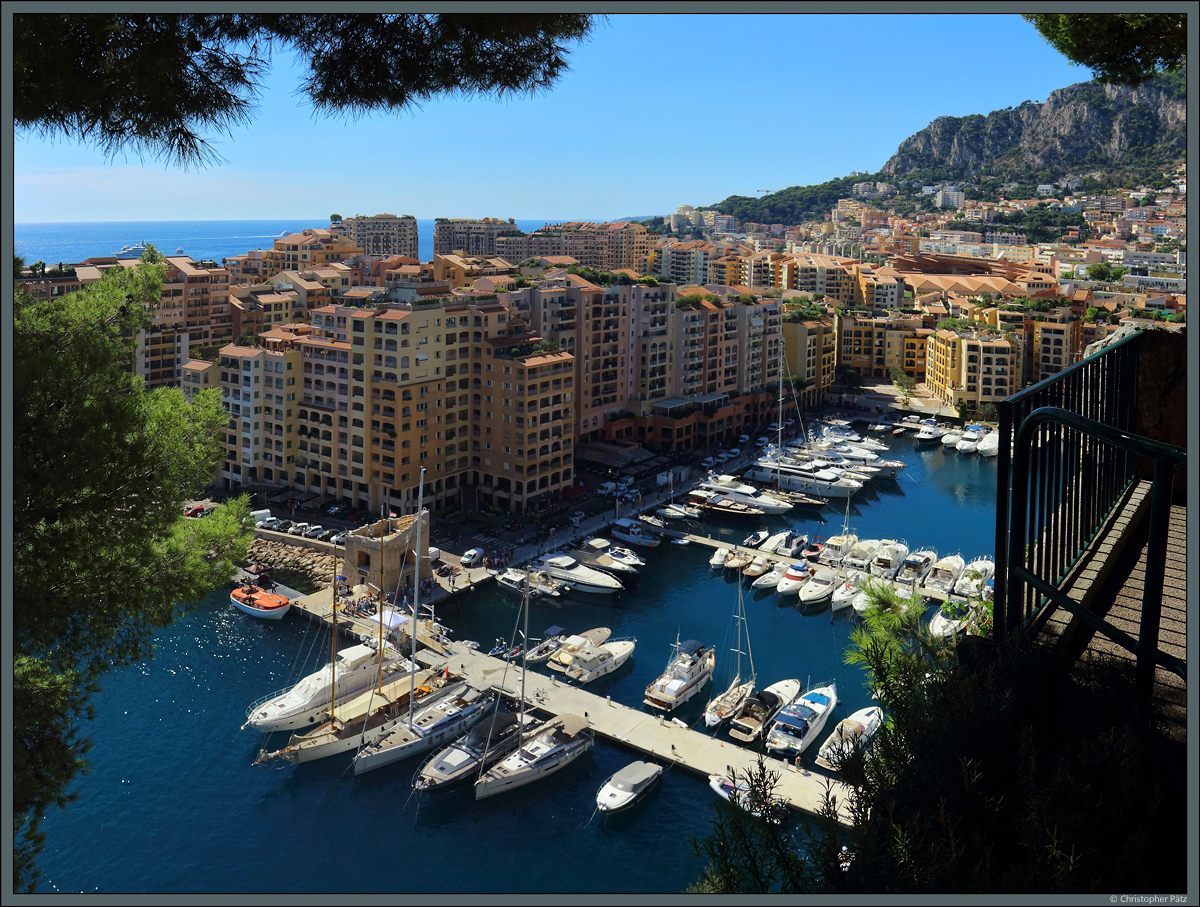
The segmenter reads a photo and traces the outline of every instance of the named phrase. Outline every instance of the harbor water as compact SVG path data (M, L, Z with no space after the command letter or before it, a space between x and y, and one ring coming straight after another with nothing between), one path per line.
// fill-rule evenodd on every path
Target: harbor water
M697 880L704 867L688 840L709 833L717 800L702 777L669 766L656 793L627 813L601 818L595 811L595 794L609 774L641 755L601 740L569 768L529 786L477 802L470 788L432 797L414 797L410 783L424 756L355 777L348 754L305 764L252 764L265 739L251 730L239 730L251 702L288 685L328 656L327 636L295 612L278 622L255 620L233 609L223 588L158 636L156 658L106 674L86 731L95 745L87 757L92 769L73 786L79 799L45 818L40 891L47 893L353 893L358 892L675 893ZM638 642L631 660L587 689L639 710L644 689L664 668L677 637L718 647L717 679L726 666L736 581L709 568L710 547L665 544L647 553L637 586L616 597L573 594L558 602L534 602L529 623L533 638L555 623L575 632L603 625ZM770 518L765 526L825 536L839 534L845 521L860 537L904 539L908 545L971 557L993 553L996 462L886 435L893 457L908 464L897 479L873 482L850 501L812 513ZM759 686L793 676L807 687L836 679L840 703L825 728L871 702L861 669L843 664L854 611L801 615L795 601L744 586L747 622ZM475 639L485 651L496 638L513 636L519 603L490 584L441 604L437 616L457 639ZM705 521L696 532L738 543L756 526ZM681 717L694 724L713 688L684 706ZM811 769L816 746L803 755ZM287 737L275 734L272 749Z

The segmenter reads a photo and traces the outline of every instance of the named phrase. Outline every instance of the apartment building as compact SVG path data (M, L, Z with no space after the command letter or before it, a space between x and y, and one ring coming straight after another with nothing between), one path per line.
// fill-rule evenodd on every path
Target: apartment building
M524 236L524 232L517 228L513 219L504 220L489 218L474 220L470 219L436 218L433 232L433 254L438 255L461 254L469 258L485 258L497 255L496 238L503 236Z
M432 276L434 281L443 281L452 288L467 287L480 278L513 275L518 274L518 268L508 261L497 256L485 257L474 257L451 253L434 253Z
M515 236L497 236L495 240L496 254L510 261L521 262L534 257L568 255L577 259L582 265L601 271L628 269L644 275L658 239L641 224L630 222L607 223L569 222L557 225L549 225L533 233Z
M795 392L795 400L799 406L806 407L818 405L832 384L838 354L837 327L833 319L827 318L812 320L790 320L784 315L782 332L785 360L783 377L794 376L803 379L804 386ZM792 394L785 393L785 402L789 409L784 416L791 415Z
M344 236L335 234L328 229L320 228L307 228L297 233L278 238L274 241L272 249L265 250L266 274L268 278L282 270L308 271L322 265L339 264L346 259L363 254L363 249Z
M957 406L961 402L976 410L989 403L997 403L1017 390L1017 350L1009 335L990 331L957 331L942 329L929 334L927 344L925 384L934 395L948 404Z
M886 317L838 314L836 318L839 358L839 364L856 370L865 377L885 379L889 377L893 368L899 368L920 382L925 378L925 356L918 354L918 347L923 343L927 333L920 316L907 316L893 315Z
M388 255L401 255L418 259L418 231L416 219L412 215L397 216L390 214L348 217L330 225L330 233L367 254Z

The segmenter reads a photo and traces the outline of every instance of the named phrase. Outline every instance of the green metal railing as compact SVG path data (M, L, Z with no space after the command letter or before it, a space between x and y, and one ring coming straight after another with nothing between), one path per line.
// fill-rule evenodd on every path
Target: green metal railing
M999 456L994 622L997 638L1012 637L1028 629L1043 608L1060 606L1136 656L1139 690L1148 700L1156 664L1185 677L1185 663L1157 650L1174 465L1186 462L1185 450L1140 436L1132 430L1135 424L1139 333L1134 335L1003 402L1000 407L1001 442ZM1141 622L1137 640L1081 606L1060 589L1109 517L1121 506L1138 476L1135 467L1139 457L1155 461Z

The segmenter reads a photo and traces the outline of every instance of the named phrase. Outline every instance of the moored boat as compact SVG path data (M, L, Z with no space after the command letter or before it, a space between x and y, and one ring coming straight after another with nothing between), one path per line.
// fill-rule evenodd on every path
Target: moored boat
M837 703L836 684L831 683L810 689L795 701L781 709L768 731L766 745L767 751L778 754L799 754L816 739Z
M883 579L890 580L895 578L908 556L909 548L903 541L889 539L885 539L875 553L870 563L869 570L870 575Z
M247 583L239 586L230 592L230 601L240 611L256 618L278 620L288 613L292 602L284 596L268 592L256 585Z
M611 527L610 532L614 539L643 547L653 548L661 544L661 537L654 533L647 519L632 520L627 518L618 518Z
M542 557L539 568L553 578L570 584L574 591L600 594L611 594L622 591L624 587L620 581L608 573L588 567L572 557L560 554Z
M591 749L594 743L594 733L585 719L568 713L547 721L522 740L516 750L492 766L475 782L475 799L481 799L496 795L539 780L565 767Z
M615 671L631 657L635 647L635 640L629 639L607 641L597 646L586 645L572 655L570 664L566 667L564 673L570 679L582 684L590 682Z
M952 591L965 566L965 559L958 553L942 557L933 566L926 576L920 589L923 595L935 597L944 597Z
M379 738L360 749L353 761L355 774L361 774L430 750L459 736L482 719L491 703L491 697L482 690L474 688L464 681L445 685L426 701L419 710L414 710L407 719Z
M430 793L440 792L467 782L510 753L519 744L522 720L531 726L536 723L532 716L520 716L497 706L479 722L474 728L428 758L412 781L414 789Z
M812 577L815 571L806 561L799 561L789 565L775 587L778 594L782 596L797 594L801 589Z
M548 628L544 631L543 640L525 654L524 661L528 664L535 664L545 662L565 641L567 636L563 627L555 625Z
M657 764L640 761L636 761L619 770L607 779L597 793L596 799L597 809L603 813L612 813L631 807L643 799L652 789L661 776L663 768Z
M547 665L550 669L564 674L573 662L575 655L587 646L598 646L606 642L611 634L611 630L606 627L598 627L586 631L580 634L575 634L566 638L547 660Z
M831 770L838 770L843 763L855 750L864 749L883 722L882 709L876 705L856 711L840 721L821 746L815 761L818 765Z
M754 692L748 697L735 715L731 717L728 733L734 739L748 743L752 742L760 737L769 723L781 709L793 701L803 688L799 679L785 679L772 684L763 690Z
M702 690L711 676L715 661L714 650L695 640L681 641L677 639L670 659L663 673L645 689L644 704L666 712L671 711L688 701Z

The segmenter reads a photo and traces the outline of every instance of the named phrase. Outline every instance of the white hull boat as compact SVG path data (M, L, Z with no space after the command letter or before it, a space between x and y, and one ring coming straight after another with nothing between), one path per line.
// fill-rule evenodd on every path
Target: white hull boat
M881 539L859 539L842 560L841 566L848 570L862 570L869 571L872 560L883 543Z
M641 761L635 761L616 772L607 779L598 791L596 798L597 810L603 813L611 813L630 808L647 796L661 776L662 766Z
M858 537L853 534L844 533L826 539L824 547L817 558L818 564L825 566L839 567L858 541Z
M709 776L709 786L716 794L726 801L760 818L764 818L761 810L750 805L749 800L750 793L748 785L743 781L734 782L728 776L713 774ZM782 820L787 811L787 804L776 796L771 799L768 809L768 814L765 818L773 824L779 824Z
M588 646L599 646L606 642L611 634L611 630L606 627L600 627L567 637L556 650L547 660L548 667L556 672L565 673L572 664L575 655Z
M778 755L799 755L813 742L820 733L837 703L836 684L829 684L808 690L795 701L781 710L768 731L766 745L768 752Z
M413 780L414 790L432 793L443 791L475 779L478 775L515 749L520 740L521 718L510 712L493 709L473 729L427 759ZM530 728L538 723L530 716L525 717Z
M974 559L966 564L960 576L954 585L953 590L954 594L970 599L982 599L987 581L992 578L995 571L994 561L987 556Z
M291 601L284 596L268 592L253 584L243 584L231 592L230 601L240 611L250 616L261 619L274 620L282 619L291 608Z
M900 585L916 587L920 585L931 570L937 559L936 551L932 549L921 549L909 555L904 561L895 579L896 583Z
M614 544L610 540L598 537L586 539L583 545L584 549L607 555L615 561L619 561L634 567L645 566L646 561L632 550L628 548Z
M574 715L566 714L546 722L523 741L516 751L494 765L475 783L475 798L480 799L506 792L539 780L565 767L591 749L594 743L594 733L585 720Z
M519 595L527 593L533 598L544 596L554 598L560 598L569 588L566 583L556 581L544 571L529 571L514 567L496 575L496 582L501 588Z
M653 548L661 544L661 537L651 530L645 519L636 521L625 518L620 518L614 522L609 531L614 539L643 547Z
M802 686L798 679L787 679L772 684L765 689L751 694L736 714L731 718L728 732L731 738L750 744L761 736L769 723L781 709L792 702L800 693Z
M707 703L703 717L707 728L716 727L736 713L753 690L756 678L746 619L742 590L740 584L737 588L733 618L732 636L736 639L730 651L735 657L731 680L726 689ZM748 676L742 676L742 657L745 653L748 664Z
M788 566L783 576L776 585L776 590L779 595L784 596L798 594L801 590L811 579L815 571L806 562L802 561Z
M586 646L573 654L571 663L567 666L564 672L568 678L582 684L590 682L615 671L631 657L635 647L635 640L615 640L596 646Z
M848 576L845 581L834 590L831 596L830 603L831 610L835 612L850 607L853 600L861 589L861 584L868 574L861 571L856 571Z
M244 726L265 733L300 729L328 719L331 707L344 703L370 687L376 680L381 670L385 678L410 673L411 663L385 642L382 650L366 643L350 646L337 653L335 662L307 676L290 688L263 698L250 706Z
M682 705L701 692L711 677L715 662L714 650L694 640L674 643L672 657L663 673L645 689L644 704L668 713Z
M731 475L715 475L710 473L707 479L699 483L697 488L719 493L734 501L744 503L756 508L765 514L778 515L790 512L794 508L791 503L772 496L753 485L742 482L736 477Z
M484 691L473 688L463 681L446 686L437 691L435 699L412 714L411 723L406 719L377 740L360 749L354 760L354 773L360 774L428 751L445 744L467 731L485 715L491 704L491 699Z
M813 608L830 602L832 595L839 583L839 574L831 567L820 567L813 575L801 588L798 595L799 603L802 608Z
M841 720L821 746L815 761L819 766L835 771L856 750L865 749L872 737L882 724L883 716L882 709L876 705L856 711L848 717Z
M888 581L894 579L905 562L909 552L909 548L903 541L891 540L884 540L870 562L869 575Z
M976 450L980 456L988 458L997 456L999 448L999 431L991 431L982 438L979 442Z
M709 561L710 567L720 570L724 568L727 560L732 553L732 549L726 547L722 547L715 550Z
M621 591L625 588L618 579L602 571L587 567L574 558L567 555L544 556L540 564L540 569L556 580L569 583L574 591L598 594L613 594Z
M938 560L927 575L921 588L922 594L934 597L946 597L953 589L955 584L961 575L966 563L960 554L952 554Z
M531 664L544 663L561 647L567 638L564 628L555 625L546 629L542 640L524 656L525 664Z
M789 569L790 565L781 563L777 563L772 569L754 580L751 584L753 588L760 589L777 588L778 584Z

